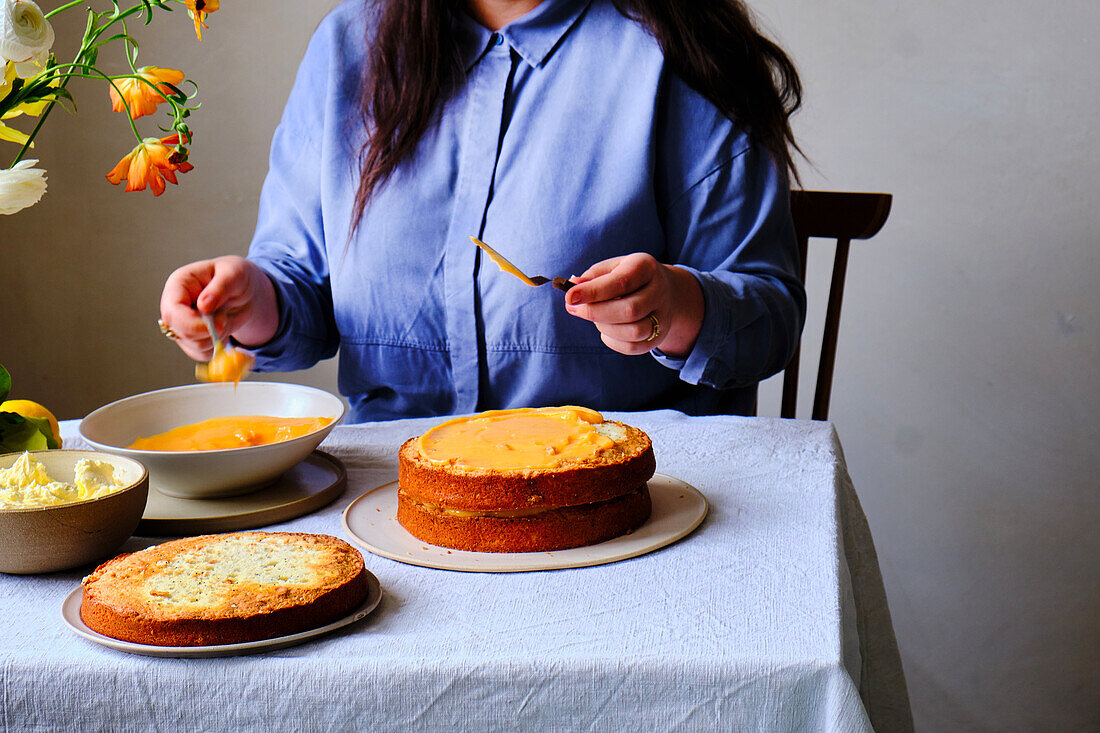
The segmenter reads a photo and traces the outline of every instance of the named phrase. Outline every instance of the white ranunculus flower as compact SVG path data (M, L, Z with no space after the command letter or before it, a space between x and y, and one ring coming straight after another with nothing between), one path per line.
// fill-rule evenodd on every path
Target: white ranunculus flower
M54 41L54 30L36 3L26 0L0 0L0 58L15 62L16 74L22 78L29 78L35 76L44 68Z
M6 215L15 213L38 202L46 191L45 170L32 168L39 161L31 159L21 161L9 169L0 169L0 214Z
M4 99L9 92L15 77L14 63L0 57L0 102Z

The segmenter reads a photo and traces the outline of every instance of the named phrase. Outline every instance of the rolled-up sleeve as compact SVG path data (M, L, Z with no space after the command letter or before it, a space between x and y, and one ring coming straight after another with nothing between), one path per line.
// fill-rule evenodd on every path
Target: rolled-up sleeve
M690 271L701 285L705 306L705 316L695 346L685 359L673 359L655 352L658 361L679 371L682 380L719 389L750 386L776 373L785 366L797 345L805 315L805 292L798 276L798 251L790 213L788 181L763 147L741 136L737 145L729 141L715 147L729 151L698 179L670 201L665 214L666 235L671 261Z

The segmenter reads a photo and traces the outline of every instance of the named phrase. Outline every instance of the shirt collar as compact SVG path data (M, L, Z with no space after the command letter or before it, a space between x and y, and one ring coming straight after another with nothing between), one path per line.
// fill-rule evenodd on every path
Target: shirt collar
M543 0L540 4L527 14L503 27L498 32L510 46L532 67L540 67L546 62L566 34L591 4L591 0ZM492 32L472 19L464 12L459 11L454 18L454 26L467 70L475 64L493 43Z

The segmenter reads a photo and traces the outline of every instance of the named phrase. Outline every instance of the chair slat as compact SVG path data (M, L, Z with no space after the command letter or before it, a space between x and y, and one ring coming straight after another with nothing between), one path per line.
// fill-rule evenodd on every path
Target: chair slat
M811 417L815 420L827 420L835 359L844 286L850 245L850 241L845 238L839 240L837 244L830 287L813 407Z
M794 418L796 412L800 355L800 342L796 346L791 358L785 368L782 389L780 416L784 418ZM808 236L804 235L797 231L797 221L796 224L796 236L799 254L799 277L801 282L805 282L808 253Z
M809 238L836 239L837 246L833 266L811 419L827 420L834 371L843 293L851 241L869 239L881 229L888 217L892 203L892 195L883 193L834 192L797 190L791 192L791 208L799 247L801 281L805 283ZM781 416L785 418L795 417L797 399L800 344L784 371Z

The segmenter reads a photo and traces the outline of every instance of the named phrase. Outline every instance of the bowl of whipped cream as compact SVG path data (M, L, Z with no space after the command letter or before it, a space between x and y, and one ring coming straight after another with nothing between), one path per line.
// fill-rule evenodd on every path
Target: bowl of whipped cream
M110 556L133 534L143 515L148 494L148 472L142 463L131 458L92 451L57 449L0 454L0 573L31 574L61 571L92 563Z

